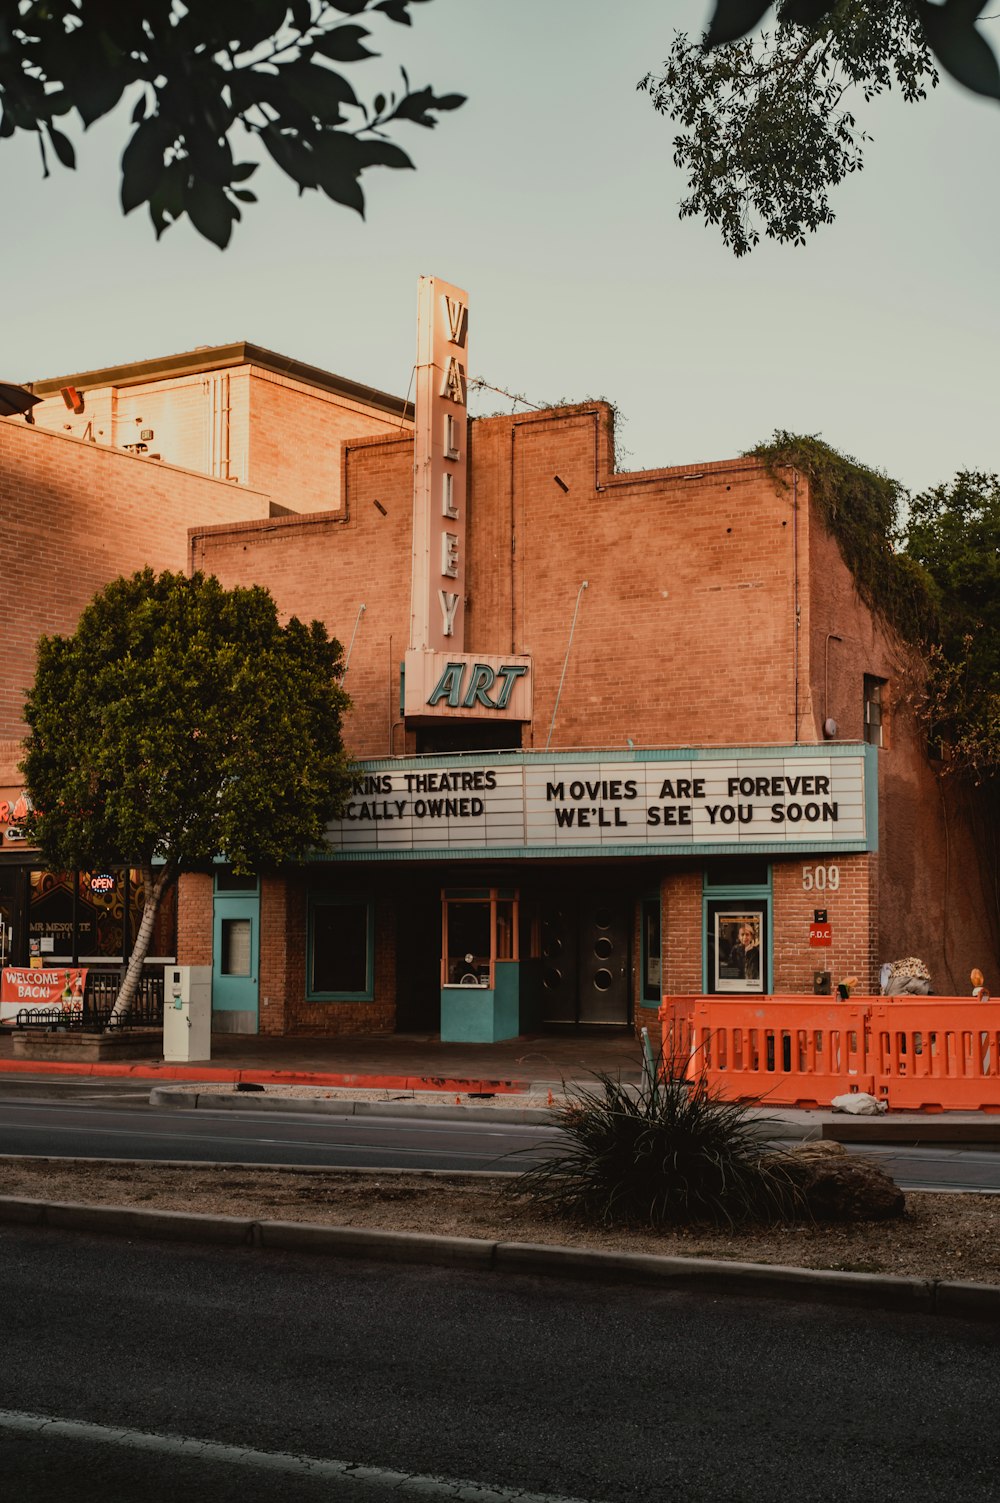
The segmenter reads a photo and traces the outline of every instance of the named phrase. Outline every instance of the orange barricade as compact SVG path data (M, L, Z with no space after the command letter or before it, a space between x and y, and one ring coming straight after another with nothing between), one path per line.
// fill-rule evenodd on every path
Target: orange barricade
M938 1110L958 1109L1000 1112L1000 1002L981 1003L965 998L907 998L873 999L869 1011L869 1056L875 1080L876 1092L892 1108Z
M688 1078L692 1046L692 1036L695 1006L704 998L694 996L680 997L665 997L658 1014L661 1027L661 1052L664 1065L676 1079Z
M755 1001L714 998L701 1000L695 1010L691 1070L729 1099L760 1099L765 1105L828 1106L832 1096L853 1091L872 1092L873 1080L865 1065L866 1010L851 1003L810 996L770 998Z
M754 999L717 996L665 997L659 1013L664 1062L680 1077L703 1079L728 1099L759 1100L766 1105L829 1106L832 1096L859 1091L875 1095L893 1109L1000 1111L1000 1001L982 1003L966 997L853 997L845 1002L832 997L770 995Z

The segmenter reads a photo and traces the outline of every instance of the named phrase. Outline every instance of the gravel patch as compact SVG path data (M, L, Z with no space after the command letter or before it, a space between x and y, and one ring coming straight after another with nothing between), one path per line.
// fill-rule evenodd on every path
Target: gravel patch
M1000 1196L909 1192L905 1216L898 1221L829 1225L804 1223L775 1228L750 1228L737 1231L698 1227L661 1232L597 1228L540 1211L532 1202L492 1177L369 1171L294 1170L237 1166L164 1166L156 1164L8 1158L0 1160L0 1195L199 1212L258 1219L295 1220L317 1224L533 1242L605 1250L729 1259L812 1268L969 1280L1000 1285Z

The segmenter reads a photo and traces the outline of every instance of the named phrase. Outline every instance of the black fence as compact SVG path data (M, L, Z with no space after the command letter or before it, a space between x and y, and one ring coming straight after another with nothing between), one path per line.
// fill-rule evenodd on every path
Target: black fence
M55 1004L45 1008L24 1008L17 1013L15 1026L19 1029L50 1029L92 1031L119 1028L163 1028L164 981L162 972L143 973L129 1011L124 1017L114 1018L113 1013L122 982L121 972L116 972L92 971L88 974L82 1007L75 1010Z

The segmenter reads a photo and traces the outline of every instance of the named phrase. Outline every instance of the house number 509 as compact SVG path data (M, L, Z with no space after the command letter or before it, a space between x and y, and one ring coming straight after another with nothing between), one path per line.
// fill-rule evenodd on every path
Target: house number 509
M805 891L838 891L840 884L840 870L838 866L802 866L802 886Z

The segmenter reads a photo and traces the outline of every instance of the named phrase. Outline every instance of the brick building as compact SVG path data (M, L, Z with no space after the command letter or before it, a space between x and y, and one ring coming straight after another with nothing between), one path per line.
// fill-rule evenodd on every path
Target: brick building
M225 1030L312 1034L419 1030L479 1041L552 1026L641 1026L665 993L801 994L851 975L874 991L882 961L921 954L941 991L964 990L969 965L993 962L985 906L961 813L942 799L909 704L920 663L865 605L799 474L773 475L751 458L626 473L615 470L612 412L603 402L465 422L466 313L457 289L436 287L439 327L418 361L416 429L397 403L318 372L311 391L280 383L256 404L254 346L233 349L229 402L247 461L236 477L214 479L39 431L60 412L52 399L34 431L0 422L0 448L13 431L33 475L36 454L72 454L77 488L105 505L94 463L144 478L125 511L156 484L175 525L170 537L147 534L145 562L207 570L228 586L258 581L272 590L282 614L319 619L351 650L345 684L353 699L344 739L358 765L353 795L325 850L299 867L243 883L225 869L180 883L175 954L181 962L214 966L214 1023ZM164 370L142 366L142 423L177 436L170 455L194 463L172 404L221 371ZM97 582L101 561L41 627L64 629ZM295 438L316 404L340 393L344 402L306 449ZM24 621L18 683L26 683L32 621ZM117 551L107 578L140 560ZM87 384L64 377L51 390Z

